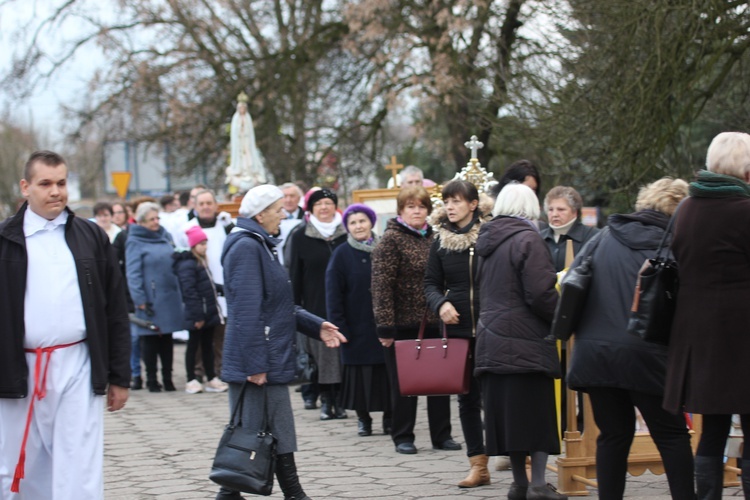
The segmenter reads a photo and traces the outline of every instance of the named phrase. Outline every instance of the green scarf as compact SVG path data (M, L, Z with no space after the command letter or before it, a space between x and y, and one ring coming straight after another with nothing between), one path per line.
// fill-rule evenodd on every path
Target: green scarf
M742 180L736 177L712 172L705 170L701 170L698 174L697 179L689 185L689 195L693 197L712 198L718 198L741 197L750 198L750 186Z

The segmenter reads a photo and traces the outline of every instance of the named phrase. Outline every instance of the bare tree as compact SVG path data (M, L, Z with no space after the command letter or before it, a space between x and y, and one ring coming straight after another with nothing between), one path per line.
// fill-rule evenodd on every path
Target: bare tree
M18 184L22 174L23 167L30 154L38 147L37 135L32 129L24 127L5 121L0 121L0 221L14 212L17 204L21 197Z

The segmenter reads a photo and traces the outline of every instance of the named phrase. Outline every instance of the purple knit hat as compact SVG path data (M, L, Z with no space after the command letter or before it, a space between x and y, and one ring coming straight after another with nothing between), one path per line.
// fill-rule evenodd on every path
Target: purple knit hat
M348 219L349 215L356 213L362 213L366 215L370 220L374 228L377 218L376 213L369 207L363 204L357 204L348 205L343 214L343 224L348 233L348 225L347 227Z

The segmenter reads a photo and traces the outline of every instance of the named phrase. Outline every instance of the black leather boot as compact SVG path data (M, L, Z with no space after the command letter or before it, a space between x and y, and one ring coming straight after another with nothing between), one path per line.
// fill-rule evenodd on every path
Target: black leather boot
M334 414L333 399L330 391L325 391L320 394L321 405L321 409L320 420L330 420L336 418Z
M131 390L139 390L143 389L143 380L141 376L136 376L132 378L130 389L131 387Z
M724 468L723 457L716 457L696 456L694 462L697 491L697 500L721 500L723 489L723 474Z
M162 388L162 386L157 382L155 378L153 379L148 379L147 381L147 385L149 392L161 392Z
M163 369L162 374L162 378L165 391L176 391L176 388L173 383L171 370L168 371Z
M333 412L335 419L344 419L349 418L342 404L340 389L339 391L340 384L334 384L330 392L332 398Z
M311 500L304 492L299 482L296 466L293 453L278 455L276 461L276 469L275 473L279 484L286 500Z
M358 417L358 435L364 437L372 435L372 419L368 417Z

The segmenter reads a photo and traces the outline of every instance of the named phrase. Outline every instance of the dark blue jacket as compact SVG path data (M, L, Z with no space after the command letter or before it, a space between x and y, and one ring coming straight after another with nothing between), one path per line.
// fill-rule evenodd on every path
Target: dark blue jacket
M324 320L294 305L292 290L288 274L276 255L276 246L279 240L272 237L254 220L240 217L235 228L226 239L221 259L224 272L224 290L228 307L221 379L227 382L242 383L249 376L266 372L269 384L285 384L293 380L296 357L295 332L299 331L313 338L319 339L320 328Z
M668 216L652 210L645 210L628 215L614 215L609 218L609 234L605 234L593 253L593 277L584 311L575 334L575 344L567 378L568 385L573 389L585 391L590 387L606 387L637 391L658 396L663 395L666 373L667 347L647 342L627 332L627 328L638 272L646 259L654 257L669 220ZM590 246L586 246L572 265L577 265L590 251Z
M336 248L328 264L325 277L326 304L328 320L339 327L340 332L347 338L348 343L341 345L342 363L347 365L378 364L384 363L384 354L377 335L372 303L371 282L371 254L353 247L347 242Z
M183 299L185 320L185 330L195 330L195 322L205 321L204 328L213 326L220 323L220 319L215 290L205 266L199 262L191 251L176 252L172 255L174 260L173 267L179 281Z
M161 226L156 232L136 224L130 227L126 245L126 274L128 287L136 309L135 313L138 318L152 322L159 327L159 332L137 327L138 335L153 335L159 333L170 333L184 329L184 319L182 299L178 280L172 268L174 248L170 234ZM151 304L145 310L138 308L143 304Z

